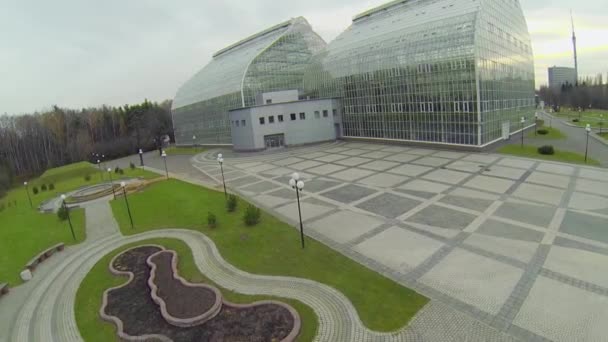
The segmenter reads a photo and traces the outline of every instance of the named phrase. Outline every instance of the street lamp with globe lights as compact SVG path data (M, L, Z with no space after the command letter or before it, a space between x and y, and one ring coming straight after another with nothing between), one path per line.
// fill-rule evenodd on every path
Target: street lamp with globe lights
M143 169L144 166L143 155L143 150L140 148L138 152L140 160L140 165Z
M164 162L165 169L166 173L166 179L170 178L169 177L167 163L166 158L167 160L167 155L165 151L163 150L161 153L161 157L163 158Z
M33 210L33 205L31 199L31 195L30 197L28 183L26 180L24 183L23 182L26 192L30 205L30 206Z
M65 199L66 201L66 195L62 193L61 198L62 202L62 206L66 213L69 224L70 230L74 241L76 241L76 239L73 227L71 220L69 209L66 204Z
M525 147L524 146L524 131L525 117L522 117L520 121L521 125L521 148Z
M116 200L116 195L115 193L114 186L112 178L112 169L110 168L108 168L107 171L109 175L109 179L111 188L112 190L114 200L115 198Z
M220 166L221 170L223 186L225 195L225 199L227 200L227 194L225 181L223 169L223 163L224 161L223 156L220 152L217 156L217 160Z
M585 129L586 131L587 136L586 139L586 144L585 159L585 163L587 163L588 153L588 149L589 135L591 131L591 125L589 124L587 124Z
M101 168L101 162L98 158L97 163L97 165L100 172L101 181L103 182L104 179L103 172Z
M126 187L126 182L122 181L120 184L122 188L123 192L123 197L124 197L128 213L131 225L131 228L134 229L134 226L129 204L127 196Z
M297 198L300 228L301 244L302 248L305 248L305 242L304 238L302 218L300 202L300 198L299 193L303 190L305 183L301 180L300 179L300 175L296 172L292 174L292 178L290 179L289 184L294 190L295 188Z

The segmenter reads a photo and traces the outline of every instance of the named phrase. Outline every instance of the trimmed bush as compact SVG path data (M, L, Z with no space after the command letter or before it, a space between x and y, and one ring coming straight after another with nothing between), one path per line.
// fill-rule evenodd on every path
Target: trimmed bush
M41 187L41 191L47 191L47 186L46 184L42 184Z
M35 195L37 195L39 192L38 188L35 186L32 188L32 193Z
M136 167L134 163L132 162L131 161L129 166L131 170L134 170Z
M88 174L84 176L84 180L88 182L91 180L91 176L92 175Z
M207 219L207 224L209 228L215 228L217 225L217 219L216 215L210 212L208 212Z
M572 122L576 122L574 123L579 122L579 119L576 118L572 120Z
M69 211L68 213L68 208L64 206L61 206L57 212L57 215L60 221L64 221L68 219Z
M49 191L51 191L55 190L55 187L53 183L50 183L48 187Z
M116 168L115 166L114 172L117 174L119 174L121 169L119 169L121 168L117 166Z
M538 153L539 153L543 155L551 155L555 154L555 151L553 146L549 145L545 145L538 148Z
M260 221L261 213L260 209L255 206L251 204L246 208L246 210L243 219L245 224L248 226L252 226L257 224Z
M231 194L231 196L230 194L226 203L226 207L228 212L233 212L236 210L237 204L237 198L235 195Z
M539 134L542 135L546 135L550 132L546 129L540 129L536 132Z
M121 175L124 175L124 170L123 169L119 169L118 173Z

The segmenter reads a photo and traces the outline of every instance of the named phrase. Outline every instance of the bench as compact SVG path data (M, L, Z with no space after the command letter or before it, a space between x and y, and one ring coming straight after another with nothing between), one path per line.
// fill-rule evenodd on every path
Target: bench
M30 260L25 266L25 268L30 270L32 273L38 265L45 260L51 256L56 252L63 251L65 247L65 243L59 243L45 250Z
M0 283L0 297L7 294L9 292L9 288L8 283Z

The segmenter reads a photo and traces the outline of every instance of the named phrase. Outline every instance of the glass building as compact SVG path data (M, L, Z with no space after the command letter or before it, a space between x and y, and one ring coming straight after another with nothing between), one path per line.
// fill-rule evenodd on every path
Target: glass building
M356 16L351 26L317 55L304 79L306 95L314 98L341 97L343 107L343 136L375 139L417 141L446 144L483 146L502 138L505 122L511 133L521 128L521 116L530 124L534 114L534 71L531 44L523 12L517 0L401 0L391 2Z
M211 62L196 74L179 89L173 102L172 111L176 143L181 145L202 144L231 144L231 137L228 110L255 105L255 96L261 93L289 89L303 90L303 76L315 54L322 50L327 44L312 29L304 18L295 18L242 40L215 53Z

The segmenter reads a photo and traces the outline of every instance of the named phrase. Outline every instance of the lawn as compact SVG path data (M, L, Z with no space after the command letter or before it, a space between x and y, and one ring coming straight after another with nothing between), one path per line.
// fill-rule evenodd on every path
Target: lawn
M381 331L393 331L402 327L427 303L428 299L376 273L315 240L308 239L305 250L300 248L299 235L292 227L267 213L262 213L262 220L257 226L248 227L241 221L246 203L240 199L237 212L230 214L226 213L223 193L211 190L176 180L171 180L154 184L141 193L130 195L129 200L136 229L131 229L124 201L112 201L112 209L123 233L129 235L149 230L167 228L188 228L202 232L213 240L225 259L237 267L248 272L257 274L290 276L310 279L326 284L339 290L351 300L357 310L362 321L371 329ZM218 227L213 229L206 227L207 212L217 214Z
M606 132L598 133L599 136L606 140L608 140L608 129Z
M578 164L585 164L584 155L573 152L556 150L554 155L543 155L538 152L538 147L534 146L526 145L522 148L521 145L507 145L498 149L499 154L500 153L530 158ZM588 158L587 165L593 165L597 166L601 164L596 160Z
M60 242L74 244L67 222L60 222L55 214L43 214L31 208L23 185L19 185L7 193L6 197L0 198L0 208L5 207L0 212L0 252L0 282L8 281L12 287L22 282L19 275L25 265L30 259L43 250ZM97 184L101 179L99 170L91 164L86 162L80 162L48 170L37 179L30 180L28 185L33 207L37 208L42 201L56 197L85 185ZM72 210L73 223L78 242L84 241L85 236L84 210ZM125 169L123 175L112 174L114 179L135 177L154 178L159 176L151 172L138 169ZM85 175L91 175L91 180L85 181ZM42 184L47 185L47 191L42 190ZM34 186L39 190L38 194L33 193ZM54 186L54 190L48 190L50 183ZM108 179L107 172L104 173L104 181Z
M539 126L537 130L545 130L549 133L542 135L544 134L538 134L537 132L536 136L534 131L529 132L526 138L530 138L535 139L533 138L548 139L557 140L566 139L567 136L562 132L558 129L545 126Z
M303 322L301 331L299 336L301 341L311 341L316 334L319 319L311 308L295 300L264 296L249 296L236 293L218 286L203 275L194 263L191 251L185 243L179 240L171 239L151 239L124 246L103 257L91 270L81 284L76 296L75 307L76 320L83 339L88 342L97 341L101 342L112 341L118 341L114 325L100 320L99 313L103 292L107 289L124 283L127 279L114 276L108 270L109 263L114 256L131 247L146 244L157 244L176 251L179 256L179 263L178 267L181 276L194 283L203 282L217 287L221 290L223 297L232 302L241 303L250 303L255 301L273 299L285 302L293 306L298 312Z
M599 128L601 122L603 123L603 127L607 127L608 110L603 110L597 109L587 110L580 113L574 110L564 108L560 110L561 111L553 114L561 118L566 119L570 123L579 126L584 127L588 124L595 128ZM572 119L579 119L579 122L573 122Z
M206 150L202 147L185 147L171 146L167 148L166 147L165 152L169 155L195 155L203 152Z

